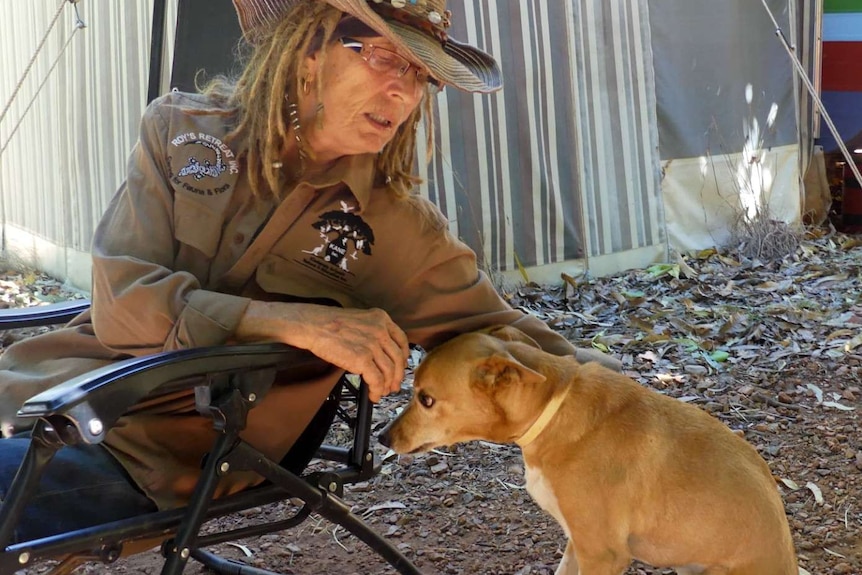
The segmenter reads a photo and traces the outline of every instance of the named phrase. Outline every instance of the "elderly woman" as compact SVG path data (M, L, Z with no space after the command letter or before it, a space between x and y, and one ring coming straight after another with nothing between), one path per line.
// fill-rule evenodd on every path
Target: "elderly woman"
M447 35L451 17L443 0L234 0L245 39L255 48L238 82L217 81L200 95L171 93L152 103L143 117L140 138L132 153L127 178L109 206L94 236L92 308L64 329L17 343L0 356L0 387L6 416L34 392L114 360L162 351L240 341L278 341L313 352L333 367L309 379L275 387L251 414L243 436L275 460L294 452L303 466L326 432L309 425L344 370L363 375L373 401L400 388L411 341L429 349L459 333L501 323L518 326L553 354L574 354L576 348L535 318L508 307L477 267L475 254L447 232L447 222L435 206L413 193L417 124L429 115L436 91L444 86L487 93L502 87L498 64L487 54ZM191 492L202 456L212 443L212 425L194 413L193 397L185 395L140 407L122 419L101 445L61 448L16 536L22 540L183 504ZM0 496L8 486L30 440L20 435L0 441ZM260 483L260 477L247 473L230 473L218 487L220 496Z

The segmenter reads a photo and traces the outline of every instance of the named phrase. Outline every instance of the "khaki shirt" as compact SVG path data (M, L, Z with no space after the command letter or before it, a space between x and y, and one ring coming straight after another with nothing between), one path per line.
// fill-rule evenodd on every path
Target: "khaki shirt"
M94 236L92 310L76 320L71 327L20 342L0 356L0 393L25 386L29 395L74 375L121 358L183 348L224 344L230 340L251 298L329 303L352 308L383 308L406 333L410 341L429 349L457 334L497 324L515 324L548 351L559 355L576 353L571 344L540 321L508 306L477 266L475 253L447 231L447 221L433 204L416 195L399 199L380 184L372 155L345 157L319 178L299 182L280 203L252 196L239 149L225 142L234 118L201 95L171 93L150 104L142 118L140 137L128 164L128 177L111 202ZM209 422L194 413L193 397L182 396L140 406L109 434L105 444L161 508L181 505L190 493L202 458L214 436ZM338 379L339 371L331 370L290 386L277 386L251 414L246 437L271 457L282 457ZM251 475L230 474L219 488L219 495L236 491L261 480Z

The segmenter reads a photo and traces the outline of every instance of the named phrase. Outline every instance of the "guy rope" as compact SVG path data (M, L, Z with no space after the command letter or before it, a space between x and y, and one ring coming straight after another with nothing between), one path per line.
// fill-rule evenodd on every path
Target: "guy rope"
M0 149L0 159L3 154L44 86L56 67L63 54L78 30L86 27L79 14L77 4L80 0L62 0L47 30L26 67L20 79L0 114L0 124L2 122L19 92L44 46L49 35L55 26L66 4L72 4L75 11L75 24L73 29L47 73L35 91L31 99Z

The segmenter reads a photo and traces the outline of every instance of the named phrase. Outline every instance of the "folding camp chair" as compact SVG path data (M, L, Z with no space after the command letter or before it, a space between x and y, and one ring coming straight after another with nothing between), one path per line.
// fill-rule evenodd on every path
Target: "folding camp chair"
M268 459L238 437L249 411L267 394L278 371L312 369L321 362L306 352L277 344L252 344L181 350L126 360L72 379L26 401L18 414L35 419L31 447L0 509L0 573L7 574L50 558L61 561L49 574L66 575L84 561L114 562L121 556L159 545L165 558L162 574L180 574L190 558L197 560L219 574L263 575L271 572L226 560L203 549L210 545L279 531L298 525L314 511L357 536L401 574L420 573L407 558L353 514L341 499L344 485L369 480L379 468L370 445L372 407L364 382L356 386L344 378L318 415L331 422L334 411L352 430L352 443L347 446L321 445L316 456L330 465L325 470L309 473L284 467ZM190 503L185 508L151 514L32 541L9 544L17 520L42 471L60 446L80 442L99 443L123 412L142 399L193 388L198 411L211 419L218 436L205 462ZM218 73L235 72L234 50L240 33L230 0L178 0L176 38L170 87L193 92L200 69L208 79ZM272 523L242 527L225 532L203 535L198 533L203 521L285 499L300 499L303 505L291 516ZM64 323L88 307L88 302L73 302L29 309L0 311L0 330ZM148 101L161 94L162 56L167 0L154 0ZM264 485L225 498L211 499L220 475L238 469L252 469L268 480Z
M111 563L133 548L134 552L155 546L160 541L165 560L162 575L180 574L191 557L220 574L262 575L272 573L218 557L202 548L213 544L276 532L296 526L314 512L354 534L402 574L420 573L404 555L359 519L341 499L344 485L371 479L379 467L370 445L372 407L363 382L357 388L345 377L341 384L341 397L335 400L339 413L354 432L350 447L322 445L316 456L340 466L299 476L269 459L238 437L250 409L265 396L279 371L289 369L299 372L319 366L321 361L306 352L278 344L250 344L173 351L121 361L67 381L26 401L18 414L36 419L30 448L0 509L0 573L8 573L50 559L62 561L50 574L69 574L80 564L89 560ZM122 414L143 398L194 388L198 411L209 416L219 433L205 462L191 500L185 508L154 513L36 540L9 544L18 517L37 484L41 472L61 446L80 442L99 443ZM226 532L198 535L201 526L206 520L290 498L299 498L304 504L294 515L275 522L232 529ZM67 320L86 307L86 302L23 310L0 311L0 330L48 324ZM211 498L220 475L239 469L256 471L270 483L221 499Z

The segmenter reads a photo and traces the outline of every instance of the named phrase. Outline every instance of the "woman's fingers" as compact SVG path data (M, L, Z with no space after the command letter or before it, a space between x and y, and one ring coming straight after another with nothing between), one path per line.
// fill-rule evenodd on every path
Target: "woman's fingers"
M293 344L307 349L319 357L348 371L362 376L369 388L369 398L376 403L383 396L399 390L409 355L409 348L407 336L384 311L379 309L363 310L337 308L315 305L306 324L308 338L296 337Z
M410 353L407 336L385 311L378 309L348 309L314 304L254 301L249 304L234 334L239 341L279 341L311 352L322 359L351 373L361 375L368 385L370 398L376 402L383 396L399 390Z
M369 339L362 358L357 358L361 362L367 359L371 361L361 373L369 388L369 397L375 403L383 396L399 391L409 355L409 347L407 343L407 338L403 331L386 315L382 323L385 330L378 332L376 338Z

